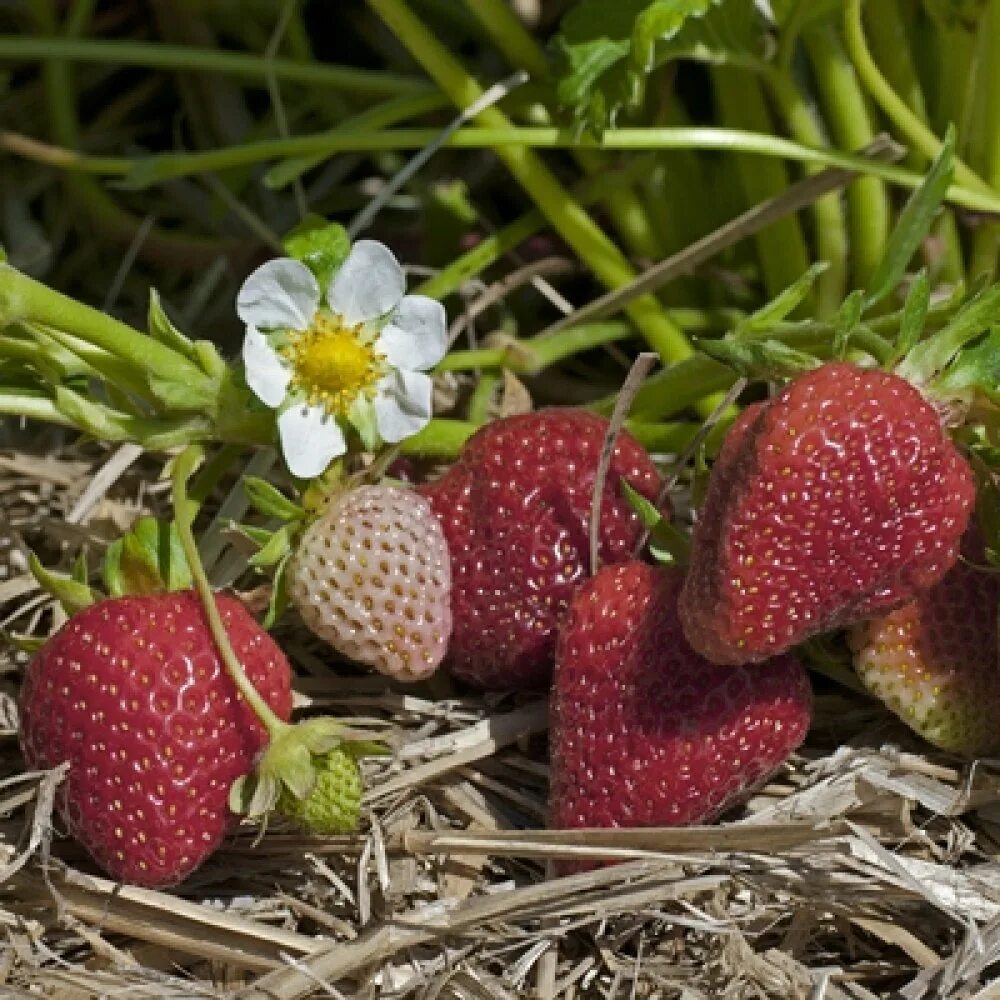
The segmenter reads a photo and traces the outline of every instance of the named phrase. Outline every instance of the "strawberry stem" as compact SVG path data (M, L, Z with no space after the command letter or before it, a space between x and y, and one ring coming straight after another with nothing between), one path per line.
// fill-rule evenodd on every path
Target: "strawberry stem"
M292 728L278 717L249 680L233 648L216 604L215 596L204 570L192 529L198 505L188 497L187 482L205 455L201 446L191 445L174 462L172 476L172 490L176 525L195 587L201 599L210 631L227 672L240 693L267 731L271 741Z

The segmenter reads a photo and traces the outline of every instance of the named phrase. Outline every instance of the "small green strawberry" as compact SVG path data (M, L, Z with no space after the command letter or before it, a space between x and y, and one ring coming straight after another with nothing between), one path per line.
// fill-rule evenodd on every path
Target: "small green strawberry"
M333 835L351 833L357 828L363 791L363 780L356 758L347 748L337 747L314 762L316 773L315 784L306 798L297 798L287 788L283 788L274 810L297 824L305 832L320 835Z

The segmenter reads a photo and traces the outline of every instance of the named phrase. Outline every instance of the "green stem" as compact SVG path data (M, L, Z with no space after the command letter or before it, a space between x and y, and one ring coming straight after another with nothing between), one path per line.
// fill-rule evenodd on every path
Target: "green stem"
M878 105L910 144L921 151L928 160L936 159L942 145L941 141L910 109L889 84L874 61L867 45L862 20L862 0L847 0L845 8L845 36L849 53L860 78ZM968 189L988 194L993 194L991 187L963 162L956 158L954 162L955 177L957 182Z
M469 398L467 409L468 420L477 426L486 422L489 418L495 394L501 382L500 376L494 373L480 375Z
M312 87L342 90L375 97L417 93L429 90L429 85L423 80L380 70L368 70L337 66L319 62L303 62L280 58L270 60L248 53L115 39L91 39L27 36L0 36L0 60L21 62L55 59L71 62L88 62L178 71L183 73L206 72L234 76L259 82L262 87L269 73L280 80Z
M187 495L187 483L205 453L200 446L191 445L174 461L172 475L173 504L177 529L195 587L200 597L210 630L226 670L240 694L266 729L271 741L291 727L279 718L249 680L231 643L217 606L216 599L204 570L192 529L197 506Z
M879 16L869 21L869 35L874 58L885 74L887 79L918 117L926 123L929 119L926 100L911 49L911 42L898 0L880 0ZM941 280L954 283L964 279L964 266L962 246L954 214L944 211L932 230L942 247L936 273ZM910 150L908 158L909 165L921 170L927 167L928 161L915 150Z
M832 26L822 25L804 32L803 41L808 52L834 140L843 148L858 149L871 142L875 134L865 98L853 69ZM853 280L855 287L865 287L881 261L891 227L891 213L887 193L881 180L873 177L862 177L852 183L847 190Z
M477 17L510 64L523 69L538 81L549 82L550 68L545 52L530 34L505 0L464 0L465 5L473 15ZM638 196L629 187L620 187L609 192L606 199L610 215L619 233L631 252L636 255L658 260L665 255L665 250ZM603 167L600 158L589 150L575 150L575 159L587 175L601 174Z
M11 323L39 324L67 332L129 363L136 369L174 381L185 381L195 386L206 381L206 375L183 356L113 317L78 302L28 277L7 264L0 264L0 325Z
M983 152L982 160L987 177L994 189L1000 191L1000 0L990 0L983 16L980 41L982 52L978 63L981 73L978 90L984 111L985 127L982 132ZM991 282L996 274L1000 252L1000 225L994 220L983 220L974 236L971 271L973 279L985 274Z
M572 130L548 127L515 127L505 120L502 125L459 129L446 140L444 147L467 149L495 149L497 154L516 163L519 173L538 162L528 149L571 149L580 146L597 150L658 151L674 149L714 150L759 155L804 163L847 168L912 190L919 186L923 175L896 165L835 149L815 148L777 136L726 128L626 128L606 130L600 138L576 135ZM315 135L262 141L197 153L159 155L141 158L100 158L101 170L95 169L93 160L83 155L69 158L63 166L67 169L98 172L123 178L122 186L139 190L164 180L210 171L218 171L289 157L322 153L418 150L440 138L440 130L427 128ZM546 217L555 225L556 218L577 237L595 224L579 221L580 205L558 184L555 192L562 200L555 206L546 204ZM950 202L977 211L1000 214L1000 195L953 184L947 195ZM620 257L620 252L598 254L591 250L603 272ZM548 188L531 183L539 195ZM601 234L601 246L609 241ZM370 0L374 2L392 2L396 0ZM544 166L544 176L552 178Z
M628 261L577 201L566 191L537 155L523 145L497 148L496 153L560 234L599 279L608 287L615 288L630 282L635 275ZM458 107L466 108L481 96L482 90L439 41L409 9L404 0L368 0L369 4ZM662 311L655 296L645 295L630 302L629 313L648 343L666 363L691 355L692 348L683 334ZM497 108L488 108L477 117L485 127L510 128L510 121Z
M452 459L458 454L466 440L478 429L478 425L469 421L443 418L434 418L420 432L405 439L400 445L402 454L443 459Z
M759 231L754 237L764 284L768 297L773 297L795 282L809 267L809 256L799 221L795 216L780 220ZM745 128L762 133L772 132L773 128L759 80L750 74L727 67L718 67L713 73L714 92L724 119ZM788 187L789 179L785 165L776 159L757 163L739 155L736 159L736 168L747 205L757 204L774 196ZM812 293L803 305L807 311L812 305Z
M817 199L812 208L818 257L827 263L829 268L816 281L816 314L821 317L832 317L847 294L847 278L848 242L843 208L839 193L834 192ZM827 141L815 112L803 96L800 87L784 72L776 69L765 74L764 78L793 138L801 143L815 147L822 147ZM808 166L807 173L819 172L820 167Z

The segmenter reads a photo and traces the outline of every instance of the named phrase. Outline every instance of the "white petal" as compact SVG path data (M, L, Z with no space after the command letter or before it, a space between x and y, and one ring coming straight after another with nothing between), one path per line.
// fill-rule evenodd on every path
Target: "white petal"
M391 320L381 332L378 343L378 349L385 354L390 364L394 367L412 370L424 370L432 367L441 360L447 349L446 315L443 305L436 300L421 295L409 295L402 299Z
M242 354L245 368L246 380L251 390L269 407L277 408L284 398L293 373L285 365L264 334L252 327L248 327L244 341Z
M262 330L283 329L301 330L309 326L319 305L320 293L318 283L310 270L302 263L290 258L276 258L258 267L244 282L237 299L237 312L244 323Z
M379 392L374 401L378 429L383 440L389 443L398 442L422 429L430 420L432 413L432 383L430 377L422 373L402 370L389 373L379 384Z
M405 277L401 267L389 249L377 241L361 240L354 244L348 256L332 281L327 294L327 304L332 312L341 316L351 325L372 320L384 315L397 306L405 293Z
M345 452L346 444L344 433L338 422L321 407L297 404L280 414L278 421L279 434L283 453L290 471L297 477L307 479L320 475L332 460Z

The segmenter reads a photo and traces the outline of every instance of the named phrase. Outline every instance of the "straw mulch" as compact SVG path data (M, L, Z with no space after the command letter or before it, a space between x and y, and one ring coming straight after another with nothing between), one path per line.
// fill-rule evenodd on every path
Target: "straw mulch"
M309 839L278 829L240 832L184 886L170 894L120 886L100 877L51 814L59 772L24 774L18 750L16 693L25 655L6 651L0 678L0 919L7 942L0 957L0 996L207 998L395 997L434 998L583 997L744 998L1000 998L1000 761L969 764L929 750L865 695L827 678L817 678L817 720L805 748L747 806L716 827L565 834L546 831L546 703L537 697L469 697L440 680L405 690L337 663L288 619L280 634L300 673L301 706L345 716L380 717L394 727L394 757L371 762L363 832L351 838ZM165 492L154 467L128 448L66 447L35 432L27 455L9 435L0 454L0 625L7 633L45 635L59 619L26 572L25 546L67 566L82 546L94 552L143 510L164 510ZM616 859L619 864L557 878L552 862L568 858Z

